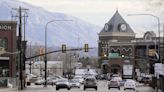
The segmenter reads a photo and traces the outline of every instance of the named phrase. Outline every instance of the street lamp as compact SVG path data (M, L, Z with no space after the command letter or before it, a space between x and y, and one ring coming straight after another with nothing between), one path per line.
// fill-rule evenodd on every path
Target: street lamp
M159 17L152 14L129 14L126 16L139 16L137 15L141 16L139 15L145 15L155 17L153 18L157 19L158 25L158 31L159 39L157 40L159 40L158 44L158 48L159 60L161 63L160 55L161 57L160 53L161 55L160 50L160 21ZM156 39L157 39L157 38L156 37Z
M48 22L47 22L45 26L45 54L44 58L45 66L45 88L47 85L47 28L48 24L49 24L56 21L73 21L71 20L52 20Z

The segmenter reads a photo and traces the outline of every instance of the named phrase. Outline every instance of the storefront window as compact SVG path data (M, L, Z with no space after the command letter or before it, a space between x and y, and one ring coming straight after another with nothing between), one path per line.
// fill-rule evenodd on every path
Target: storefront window
M8 39L5 37L1 38L0 39L0 47L4 47L5 49L6 50L7 50L8 44Z
M9 61L7 60L0 60L0 77L9 77Z

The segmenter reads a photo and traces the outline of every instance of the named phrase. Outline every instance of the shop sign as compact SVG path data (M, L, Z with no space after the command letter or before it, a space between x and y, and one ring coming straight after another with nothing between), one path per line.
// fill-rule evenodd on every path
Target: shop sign
M2 24L4 25L0 24L0 30L5 31L7 30L11 30L12 29L11 25L6 25Z

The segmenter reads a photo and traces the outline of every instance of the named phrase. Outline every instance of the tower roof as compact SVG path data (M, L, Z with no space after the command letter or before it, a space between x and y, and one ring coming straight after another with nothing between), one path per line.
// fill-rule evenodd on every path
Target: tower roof
M126 22L119 13L118 10L117 10L110 20L106 23L104 27L100 33L100 36L102 34L106 34L110 32L120 32L124 33L122 32L127 33L127 32L130 33L134 33L134 32L130 26L128 26L130 25L126 23Z

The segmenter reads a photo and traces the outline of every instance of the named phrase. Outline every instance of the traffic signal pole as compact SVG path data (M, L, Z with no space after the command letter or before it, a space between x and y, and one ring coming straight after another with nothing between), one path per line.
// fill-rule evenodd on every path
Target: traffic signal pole
M18 71L19 75L18 86L18 90L23 90L23 89L25 86L25 77L22 76L25 76L25 59L26 61L25 54L25 43L24 42L26 41L22 42L22 17L26 17L27 16L22 16L22 11L27 12L25 11L29 9L22 8L20 7L18 8L12 8L12 9L17 11L18 12L18 16L17 15L15 16L11 16L14 17L18 17L19 18L19 25L18 34L17 47L19 52L18 57ZM24 34L25 36L25 33Z
M19 62L18 60L19 64L19 85L18 90L22 90L23 88L22 75L22 47L21 49L22 43L21 45L22 41L22 34L21 36L22 32L21 34L22 29L21 31L22 27L20 26L22 26L22 22L21 17L22 16L21 13L21 7L19 7L19 31L18 35L19 33L18 38L18 43L19 41L18 46L18 51L20 51L19 56Z

